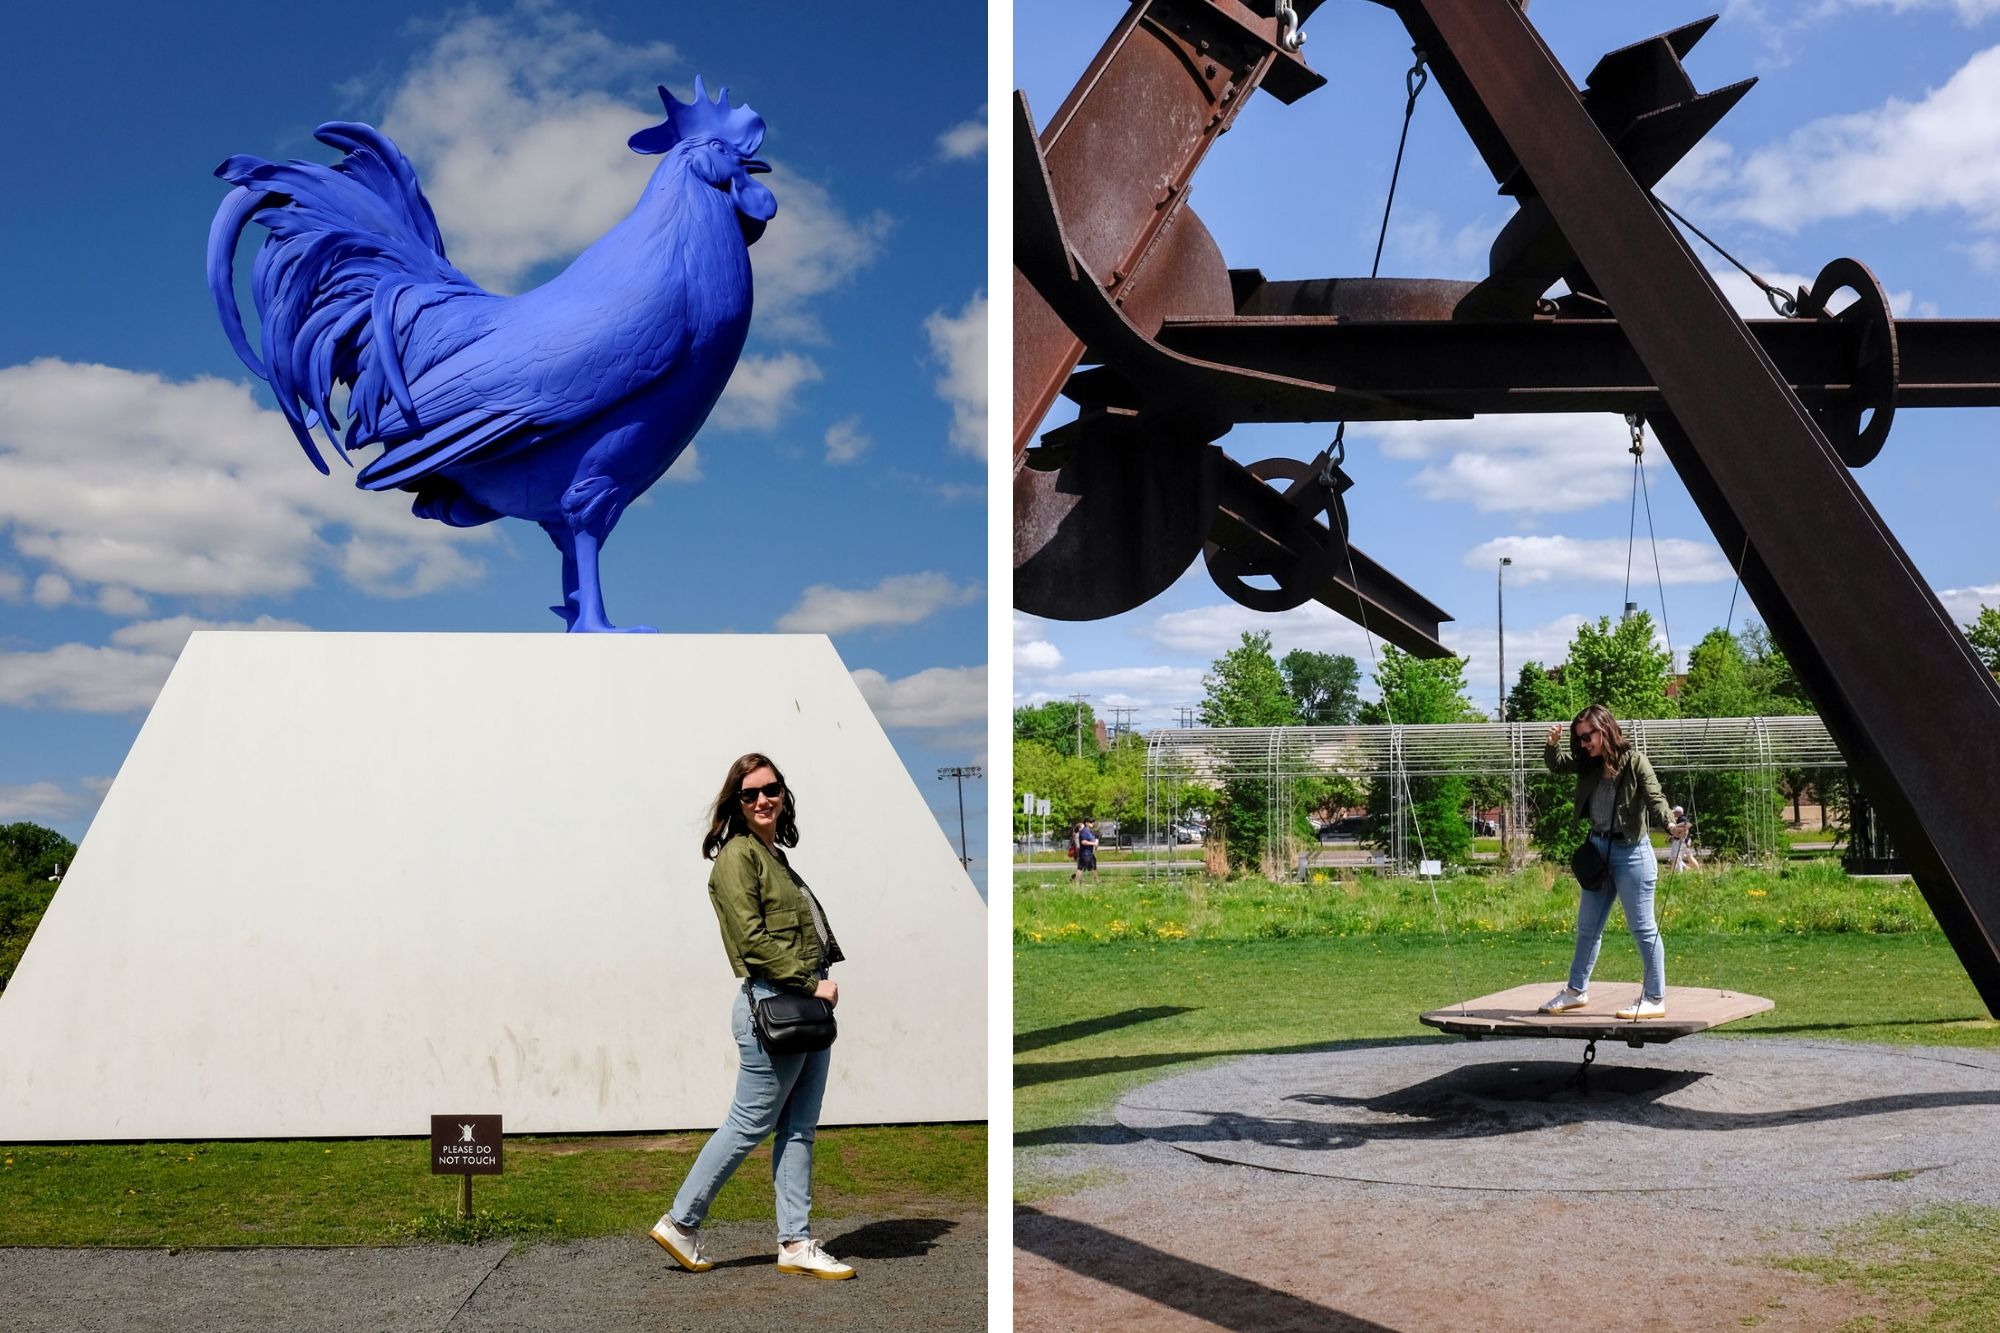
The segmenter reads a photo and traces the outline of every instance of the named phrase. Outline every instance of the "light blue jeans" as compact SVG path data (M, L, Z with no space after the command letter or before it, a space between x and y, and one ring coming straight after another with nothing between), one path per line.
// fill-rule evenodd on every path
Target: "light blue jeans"
M772 1168L780 1243L810 1238L811 1173L812 1150L828 1072L829 1050L803 1054L769 1056L756 1037L750 1015L752 1000L775 994L780 988L761 978L753 978L739 989L732 1011L733 1032L739 1049L739 1073L733 1101L725 1120L703 1147L668 1212L681 1227L695 1229L705 1220L717 1192L761 1140L774 1133Z
M1664 1001L1664 944L1655 920L1654 899L1658 868L1653 846L1646 840L1633 842L1592 834L1591 840L1608 861L1612 884L1639 952L1642 970L1642 994L1647 1000ZM1576 940L1569 982L1571 990L1586 991L1596 962L1614 894L1601 889L1580 892Z

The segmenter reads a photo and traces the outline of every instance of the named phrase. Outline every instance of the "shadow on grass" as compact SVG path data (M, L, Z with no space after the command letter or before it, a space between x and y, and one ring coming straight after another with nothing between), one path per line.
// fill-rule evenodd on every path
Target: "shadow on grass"
M1386 1326L1304 1299L1244 1277L1162 1251L1101 1228L1044 1213L1026 1205L1015 1208L1015 1246L1095 1281L1115 1286L1156 1303L1226 1329L1260 1333L1394 1333Z
M1191 1006L1155 1006L1134 1009L1017 1034L1014 1040L1014 1052L1018 1054L1098 1034L1195 1011Z

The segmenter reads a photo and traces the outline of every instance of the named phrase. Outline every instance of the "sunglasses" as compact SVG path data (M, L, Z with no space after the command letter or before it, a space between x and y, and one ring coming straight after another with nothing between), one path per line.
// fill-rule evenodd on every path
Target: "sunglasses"
M775 800L784 795L786 789L782 782L773 782L762 786L742 788L737 794L737 798L742 805L751 806L760 796Z
M1578 741L1586 740L1598 734L1596 731L1588 729L1581 729L1575 732L1575 736Z

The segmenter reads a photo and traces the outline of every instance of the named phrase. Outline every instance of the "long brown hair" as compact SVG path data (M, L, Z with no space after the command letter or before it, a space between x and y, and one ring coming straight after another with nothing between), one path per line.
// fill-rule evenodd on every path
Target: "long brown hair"
M1570 726L1570 737L1572 752L1581 758L1585 754L1576 737L1577 726L1586 724L1603 736L1605 741L1603 758L1607 763L1609 772L1616 773L1621 770L1631 746L1609 709L1601 704L1591 704L1574 718Z
M797 845L799 837L796 821L796 796L781 771L771 759L760 753L752 752L742 756L732 763L710 812L709 828L701 846L704 859L714 859L725 844L736 835L751 833L738 796L744 777L760 768L769 768L785 789L775 836L777 845L790 848Z

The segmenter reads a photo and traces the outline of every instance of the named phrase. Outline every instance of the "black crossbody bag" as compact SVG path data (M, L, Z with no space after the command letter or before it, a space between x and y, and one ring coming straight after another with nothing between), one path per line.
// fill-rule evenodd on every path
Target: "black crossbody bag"
M804 1054L828 1049L837 1037L837 1026L832 1007L828 1002L812 995L791 991L782 991L775 995L756 1000L753 1006L753 1027L760 1042L769 1054Z
M1604 855L1597 849L1594 837L1587 837L1585 842L1570 856L1570 868L1584 891L1600 891L1605 887L1609 873L1609 864Z

